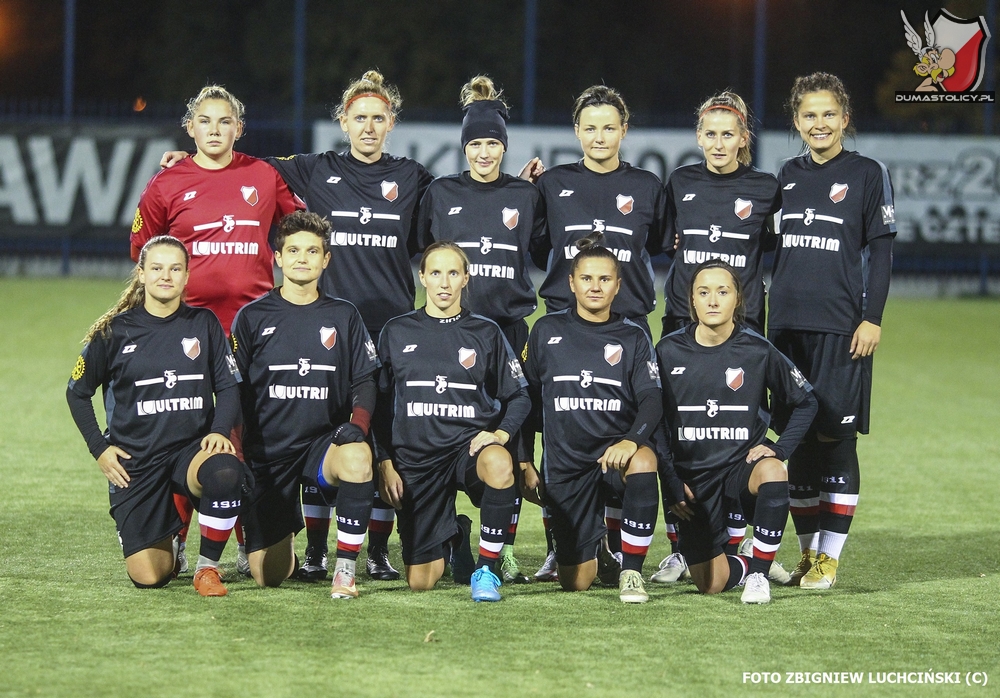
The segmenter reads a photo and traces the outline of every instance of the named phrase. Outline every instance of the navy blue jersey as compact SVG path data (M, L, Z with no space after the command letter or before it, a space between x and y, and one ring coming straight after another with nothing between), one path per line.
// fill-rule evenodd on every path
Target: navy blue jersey
M694 270L702 262L717 258L729 263L739 273L742 284L747 319L762 316L764 297L762 254L774 245L773 216L781 207L780 189L773 175L742 165L730 174L713 174L703 162L677 168L669 177L666 186L666 229L663 246L670 254L676 239L679 243L665 285L666 314L683 318L689 317L690 287Z
M593 232L601 232L605 235L603 244L614 252L621 263L622 285L612 307L613 311L629 318L644 317L655 308L654 275L649 255L659 254L662 245L665 207L663 186L657 176L622 161L614 172L597 173L590 170L581 162L557 166L545 172L538 180L538 187L545 203L547 243L537 254L548 253L546 264L547 274L540 290L548 313L574 307L576 302L569 288L568 279L572 260L579 251L574 243Z
M377 334L388 319L413 309L415 290L410 259L418 250L415 227L417 205L433 176L421 165L412 159L383 154L376 163L364 163L349 153L328 152L266 159L276 168L290 188L304 200L310 210L328 219L334 228L331 237L331 260L320 282L321 290L331 296L345 299L357 306L371 335Z
M744 460L752 447L764 443L770 421L768 391L787 404L799 406L806 403L812 389L801 372L765 338L753 331L738 325L728 340L717 346L701 346L695 339L696 325L668 334L657 344L656 352L663 383L664 417L669 435L675 468L682 479L689 479L700 473L725 469ZM784 458L795 444L784 444L779 440Z
M868 283L868 243L875 238L896 234L892 188L887 169L878 161L845 150L824 164L817 164L808 153L785 162L779 173L783 204L770 295L768 323L769 330L788 329L852 335L862 320Z
M547 483L563 481L593 467L609 446L626 437L636 420L639 394L659 387L659 377L651 343L644 329L627 319L616 316L604 323L593 323L583 320L574 308L549 314L537 320L530 335L525 360L525 374L534 392L541 392L544 453L543 468Z
M470 259L470 282L463 294L463 302L473 312L492 319L503 327L525 318L536 310L536 293L528 271L529 249L540 244L545 234L544 208L537 188L528 181L502 173L496 181L487 183L474 180L468 172L439 178L430 184L421 201L418 216L418 239L422 248L437 240L451 240L464 250Z
M73 371L68 388L78 396L89 400L102 387L107 418L106 441L125 450L133 458L120 461L129 473L138 473L152 454L185 446L210 433L214 415L214 394L237 384L239 375L224 332L216 316L210 310L181 305L177 312L165 318L154 317L141 305L115 317L106 336L95 336L84 348Z
M391 445L379 444L384 456L393 456L407 464L418 464L459 448L466 448L479 431L505 430L508 434L516 433L527 410L527 390L520 363L496 322L464 310L457 316L442 319L429 316L423 308L390 320L379 337L379 356L382 362L379 380L380 400L390 400L392 414ZM524 400L526 410L515 420L508 419L507 405L516 398Z
M283 299L278 288L241 308L234 321L232 336L236 360L244 379L241 388L244 422L243 450L248 460L255 466L298 457L316 438L350 419L352 410L352 386L373 373L379 365L375 347L356 308L345 300L323 297L307 305L297 305Z

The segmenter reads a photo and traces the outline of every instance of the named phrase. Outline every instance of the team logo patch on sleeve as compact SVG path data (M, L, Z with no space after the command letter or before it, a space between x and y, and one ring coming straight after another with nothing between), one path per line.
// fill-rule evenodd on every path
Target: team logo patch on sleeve
M200 346L200 342L198 338L182 338L182 348L184 353L189 359L194 360L200 355L201 351Z
M143 225L143 219L140 211L137 207L135 214L132 225L131 230L132 234L138 233L142 229Z
M77 381L81 379L84 375L86 366L85 361L82 355L80 355L77 360L72 371L71 376L72 380Z
M377 357L377 351L373 340L370 339L366 341L365 346L366 354L369 361L375 361Z
M524 377L520 362L515 359L508 361L508 366L512 377L516 380L520 380Z
M614 366L618 364L621 360L623 352L623 347L618 344L607 344L604 348L604 357L609 365Z
M804 375L800 372L798 368L793 366L791 370L791 375L797 386L801 388L805 385L806 381Z
M881 208L882 220L884 225L889 225L895 223L894 209L894 205L882 205Z
M729 388L736 391L744 385L744 372L742 368L726 368L726 382Z
M459 361L462 366L467 369L470 369L474 367L476 363L476 351L473 349L463 348L465 347L459 349Z
M735 199L734 211L736 216L741 220L745 220L752 214L752 201L745 200L740 198Z
M632 196L618 194L616 198L616 204L618 209L623 215L627 215L632 212L634 205L634 200Z
M259 200L259 196L255 186L241 186L241 193L244 199L249 205L254 206Z
M235 334L232 334L230 338L231 342L232 351L235 353L238 349L238 342L237 338Z
M387 200L391 202L396 200L398 197L398 187L396 182L381 181L381 188L382 196Z
M517 209L504 208L502 211L502 217L504 225L509 229L512 230L518 225L519 219L519 210Z
M648 373L650 380L655 381L659 379L659 372L657 362L653 361L647 361L647 367Z
M335 327L320 327L320 336L321 342L326 349L330 350L335 346L337 338L337 331Z
M831 187L829 197L834 203L841 203L846 197L849 186L845 184L834 183Z

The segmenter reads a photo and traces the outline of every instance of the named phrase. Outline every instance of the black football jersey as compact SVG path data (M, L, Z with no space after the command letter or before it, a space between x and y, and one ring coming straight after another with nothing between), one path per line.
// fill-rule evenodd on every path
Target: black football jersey
M328 219L333 227L330 243L332 256L320 284L321 290L331 296L348 300L357 307L370 333L377 334L389 318L413 310L415 289L410 259L418 250L415 232L416 207L433 176L422 165L411 159L384 154L376 163L363 163L348 153L327 152L266 159L276 168L290 188L304 200L310 210Z
M652 345L644 329L627 319L617 316L604 323L592 323L581 319L574 308L549 314L537 320L530 334L525 365L525 375L535 391L539 389L542 402L543 456L543 471L546 482L560 482L578 475L580 471L593 467L609 446L624 438L631 430L637 417L638 395L648 390L659 389L660 383Z
M296 457L318 437L350 419L352 410L352 385L372 374L378 366L376 349L356 308L346 301L325 296L307 305L296 305L282 298L278 288L241 308L234 321L232 336L236 360L244 380L241 386L244 426L243 449L248 460L256 466Z
M768 330L788 329L852 335L862 320L867 286L868 242L875 238L896 233L892 187L887 168L877 161L846 150L824 164L816 164L808 153L785 162L778 175L783 203L770 292Z
M513 424L506 419L505 406L517 396L527 401L527 390L520 363L496 322L464 310L455 317L443 319L430 317L423 308L390 320L379 337L379 355L383 365L379 375L380 399L391 399L393 416L391 446L398 460L409 465L418 465L460 447L466 447L478 432L502 429L512 435L520 428L521 417Z
M463 303L473 312L492 319L503 327L529 316L536 309L536 293L528 271L529 247L540 244L544 236L544 212L539 192L531 182L503 173L495 182L484 183L474 180L468 172L437 178L428 188L419 206L418 219L418 240L422 249L436 240L451 240L464 250L470 259L470 282L462 297Z
M676 317L689 317L690 286L694 269L704 261L717 258L729 263L739 273L742 284L747 319L760 317L764 302L762 258L765 250L774 248L773 216L781 207L780 192L776 178L770 174L742 165L730 174L714 174L703 162L677 168L669 177L666 186L666 231L664 237L664 248L671 251L676 238L679 242L665 285L666 314Z
M68 388L88 401L102 387L107 418L106 440L130 453L132 459L121 461L128 472L137 473L143 470L152 454L185 446L210 432L214 415L214 394L237 384L239 375L224 332L216 316L210 310L181 305L179 310L166 318L154 317L140 305L112 319L109 336L96 336L84 348L73 371Z
M709 471L724 469L743 461L752 447L764 443L770 421L768 409L768 390L788 404L799 405L808 400L807 395L812 389L801 372L763 337L750 329L738 325L729 339L720 345L712 347L699 345L694 336L695 329L694 325L667 335L657 344L656 352L663 383L664 417L669 435L675 468L682 479L688 479Z
M557 166L545 172L537 182L545 204L547 243L540 251L547 251L546 276L540 290L548 313L576 306L568 282L571 261L578 253L575 242L595 231L604 232L604 245L613 251L622 265L622 285L612 307L613 311L629 318L644 317L655 308L654 274L649 256L659 253L662 245L665 207L663 186L657 176L622 161L615 171L603 174L592 172L581 162Z

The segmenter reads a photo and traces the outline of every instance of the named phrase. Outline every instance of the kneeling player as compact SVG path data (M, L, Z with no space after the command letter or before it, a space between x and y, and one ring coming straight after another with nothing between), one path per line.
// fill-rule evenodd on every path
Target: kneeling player
M275 261L283 273L284 284L240 309L232 333L237 363L245 377L241 392L245 417L244 452L255 474L256 485L242 516L252 577L260 586L277 586L295 570L293 550L294 535L303 528L299 498L300 480L330 495L337 488L337 560L331 592L332 598L356 598L355 565L370 517L373 492L371 451L365 441L375 400L374 372L378 365L375 348L355 307L346 301L319 295L318 282L331 257L327 247L331 225L315 213L297 212L283 218L275 237Z
M698 266L691 280L690 305L695 324L665 336L656 347L657 358L663 378L664 413L672 457L661 458L665 485L664 501L672 502L671 511L679 517L679 546L700 592L712 595L744 583L743 603L768 603L771 597L767 574L780 543L789 508L787 476L782 462L807 432L818 407L810 386L794 365L759 334L743 326L744 300L740 278L733 268L719 260L711 260ZM753 558L724 554L729 537L725 515L738 504L754 523ZM768 390L795 409L777 444L766 444Z
M526 368L536 412L543 418L543 485L532 465L526 470L525 485L530 489L540 486L541 498L549 512L555 547L559 581L564 590L585 590L593 583L598 571L596 548L606 532L603 509L608 496L622 495L622 570L619 576L620 599L627 603L642 603L648 599L642 583L641 571L657 516L657 461L653 451L645 445L662 414L659 380L650 340L643 327L610 311L621 284L618 259L593 236L576 242L580 251L570 266L569 286L576 299L574 307L544 316L537 321L529 339Z
M454 242L436 242L427 247L420 261L420 281L427 290L427 306L390 320L380 334L380 418L376 420L382 495L399 510L399 527L406 578L411 590L430 590L443 574L449 542L456 538L455 498L457 489L463 489L480 509L480 541L477 568L470 578L474 601L500 601L496 567L517 498L512 457L505 445L521 425L531 406L519 363L497 323L462 308L462 292L469 281L469 262L464 252ZM391 433L378 433L383 426L391 424Z
M194 586L203 597L227 595L217 565L240 510L244 471L228 438L239 412L236 369L220 323L211 311L187 306L181 302L188 279L188 252L178 239L160 235L149 240L141 250L130 284L114 307L92 325L85 339L86 345L72 373L67 396L72 416L109 483L110 513L115 520L130 579L138 589L164 587L175 574L175 536L183 527L174 504L174 495L190 497L198 509L202 536ZM91 401L99 386L104 390L108 430L102 435Z

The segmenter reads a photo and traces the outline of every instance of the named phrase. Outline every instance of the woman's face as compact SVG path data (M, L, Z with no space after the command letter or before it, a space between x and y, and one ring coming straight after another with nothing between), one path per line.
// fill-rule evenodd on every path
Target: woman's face
M822 163L834 157L842 150L843 133L849 122L849 115L844 112L834 93L827 90L806 93L803 97L794 118L794 124L802 139L809 147L815 161Z
M504 153L504 145L497 139L474 139L465 146L465 154L469 163L471 176L478 181L487 182L495 181L499 177L501 164Z
M621 116L616 108L610 105L586 106L580 113L579 121L575 126L575 133L581 143L585 160L598 165L609 165L618 159L621 143L627 132L627 125L622 124Z
M458 253L450 249L438 249L429 254L424 261L424 267L419 274L421 284L425 287L428 303L434 306L442 316L447 317L453 314L457 314L461 307L461 295L469 280L469 275L465 270L465 262Z
M709 268L701 271L692 282L692 301L699 324L714 329L733 323L734 314L739 300L733 279L729 272L720 268Z
M345 114L340 117L341 128L347 134L350 141L352 153L359 159L374 162L381 157L386 138L394 125L394 120L389 107L383 100L377 97L362 97L351 102Z
M739 164L737 158L740 148L747 145L747 137L740 127L740 123L736 114L721 109L707 112L701 119L701 126L697 132L697 141L704 154L708 169L717 174L727 174L736 170Z
M198 151L214 160L232 153L235 142L242 134L242 126L236 117L229 102L221 99L204 99L198 106L193 116L187 123L187 134L195 140Z
M594 315L600 314L608 310L620 288L621 283L614 260L604 258L588 257L578 263L573 273L569 278L570 287L577 301L578 309Z
M161 244L147 249L144 263L139 272L139 280L144 286L147 299L151 298L165 305L181 298L186 287L189 275L184 253L174 245L165 245Z

